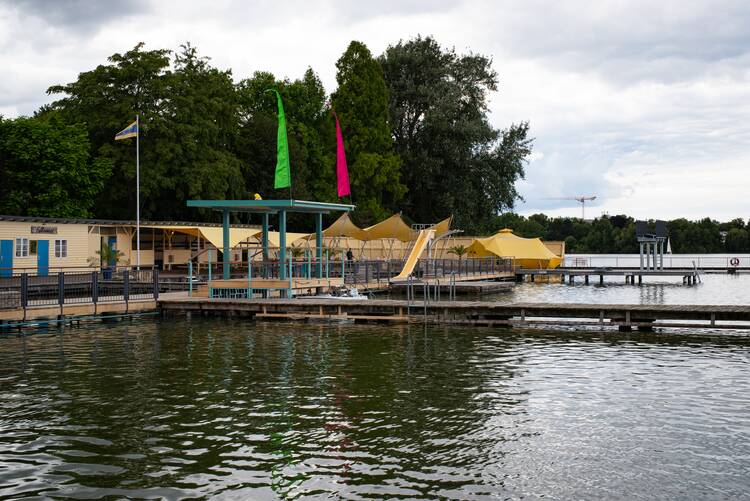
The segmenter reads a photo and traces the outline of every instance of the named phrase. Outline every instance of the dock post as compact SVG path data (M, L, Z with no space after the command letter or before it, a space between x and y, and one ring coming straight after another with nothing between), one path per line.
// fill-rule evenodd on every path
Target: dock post
M569 275L569 284L572 285L574 284L574 275L570 274L572 275Z
M342 250L342 265L341 270L342 284L346 285L345 284L345 253L343 249Z
M253 259L248 251L247 262L247 298L252 300L253 296Z
M312 269L312 252L306 249L307 259L307 279L311 279ZM320 260L318 258L316 266L316 274L317 278L321 278ZM316 253L317 255L317 248Z
M289 280L288 284L287 298L289 299L293 298L293 271L292 267L293 265L292 263L293 259L289 259L289 274L288 278Z
M323 278L322 269L323 245L323 213L316 213L316 272L315 274L317 278Z
M212 296L211 286L212 274L212 255L211 250L210 248L207 252L208 266L208 281L207 285L208 289L208 297L211 298Z
M325 278L328 279L329 277L329 253L328 249L326 249L325 254Z
M602 285L603 285L603 275L599 275L599 284Z
M642 285L642 280L643 278L641 274L639 274L638 277L638 284L641 285Z
M585 275L585 284L588 285L589 285L589 275Z

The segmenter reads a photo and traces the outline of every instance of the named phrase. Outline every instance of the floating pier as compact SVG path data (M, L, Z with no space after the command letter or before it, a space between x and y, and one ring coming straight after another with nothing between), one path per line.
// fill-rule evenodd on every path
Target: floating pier
M683 282L688 285L693 285L700 282L701 271L693 268L675 269L664 269L650 270L627 268L592 268L588 269L582 268L531 269L518 268L515 273L517 281L523 281L528 280L532 282L542 279L557 278L563 283L567 280L569 284L574 284L577 278L587 284L604 284L604 276L610 277L615 276L624 277L626 284L643 284L643 277L681 277Z
M334 321L347 320L371 322L419 322L449 324L495 326L554 325L590 326L603 328L615 327L622 331L639 330L649 331L655 328L679 328L750 329L750 306L732 305L638 305L582 304L506 303L471 301L438 301L372 300L352 301L333 299L276 300L246 300L191 298L163 298L158 303L164 315L194 315L240 317L259 319L315 320Z

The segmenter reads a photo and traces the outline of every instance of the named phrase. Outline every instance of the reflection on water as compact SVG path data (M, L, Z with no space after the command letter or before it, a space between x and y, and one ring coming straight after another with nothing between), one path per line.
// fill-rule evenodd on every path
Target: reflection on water
M175 320L135 322L0 340L0 406L0 496L145 497L183 498L222 495L234 498L421 498L492 499L499 497L606 498L737 498L750 489L749 347L746 338L727 340L672 336L662 337L508 331L503 329L282 324Z
M560 283L526 283L518 284L506 292L481 298L490 301L573 303L616 304L750 304L750 275L744 274L732 275L702 274L702 283L691 286L684 285L680 277L644 277L643 285L625 285L623 277L605 277L604 285L599 285L597 276L591 277L592 285L583 285L583 278L577 278L576 284Z

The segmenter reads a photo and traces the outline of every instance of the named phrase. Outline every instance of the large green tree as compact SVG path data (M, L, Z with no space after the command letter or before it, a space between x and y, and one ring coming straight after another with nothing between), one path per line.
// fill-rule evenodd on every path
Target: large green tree
M265 91L270 88L278 89L285 107L292 179L292 194L295 198L336 202L335 159L335 143L333 121L326 104L326 94L321 82L312 69L308 69L302 78L293 81L276 79L271 73L257 72L250 78L242 80L237 86L240 120L240 129L235 151L243 166L242 172L245 184L250 193L259 193L266 198L285 198L289 196L288 189L274 190L274 168L276 161L277 106L275 97ZM312 219L297 215L290 215L290 228L309 229Z
M418 38L390 46L380 58L390 97L389 104L396 150L404 163L402 171L408 190L404 207L410 215L422 222L431 222L453 214L459 227L474 231L483 230L497 213L511 208L520 197L514 183L524 176L524 164L531 150L527 123L512 125L506 130L493 129L488 120L488 94L497 90L497 76L488 57L474 54L459 55L453 50L444 50L432 37Z
M86 130L82 125L66 125L56 118L47 121L36 118L20 118L13 120L4 120L0 117L0 206L0 212L5 214L56 217L91 217L94 203L111 171L111 162L103 158L91 159L89 153L89 143Z
M398 203L407 191L401 180L401 159L394 153L389 116L389 97L381 66L373 57L366 45L353 40L336 64L338 89L330 97L341 123L349 168L353 200L357 205L356 216L361 223L369 224L383 218L402 206Z
M76 81L66 85L50 87L48 93L65 95L40 113L44 115L56 114L69 123L83 122L87 125L93 155L111 160L114 164L113 172L96 206L96 215L100 217L131 218L135 215L135 140L114 142L114 134L139 115L141 124L141 201L143 218L196 219L196 213L187 209L184 201L191 198L231 198L244 192L239 161L231 150L238 126L235 91L230 72L215 69L188 44L182 47L172 60L168 50L143 51L143 44L139 44L128 52L111 56L106 64L80 74Z

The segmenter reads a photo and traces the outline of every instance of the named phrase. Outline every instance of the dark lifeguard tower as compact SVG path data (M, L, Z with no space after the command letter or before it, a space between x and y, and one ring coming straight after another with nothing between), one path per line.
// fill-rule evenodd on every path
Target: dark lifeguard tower
M230 213L235 212L253 213L262 215L262 250L264 263L269 261L269 219L272 215L278 217L279 244L279 254L278 267L273 267L271 276L267 273L252 280L252 286L247 290L258 289L262 291L280 290L287 294L293 290L301 288L305 289L322 287L341 284L331 282L344 281L324 277L323 262L323 214L334 212L348 212L354 209L354 205L295 200L191 200L186 203L188 207L216 210L222 212L223 253L222 279L211 283L209 288L220 289L241 289L245 286L243 280L232 280L229 258L231 249L230 240ZM288 213L306 213L315 215L315 251L314 272L308 277L292 277L288 270L286 221ZM233 282L243 282L238 284Z
M664 253L668 236L667 225L665 221L657 220L653 226L647 221L636 221L636 236L640 246L640 270L663 270L664 257Z

